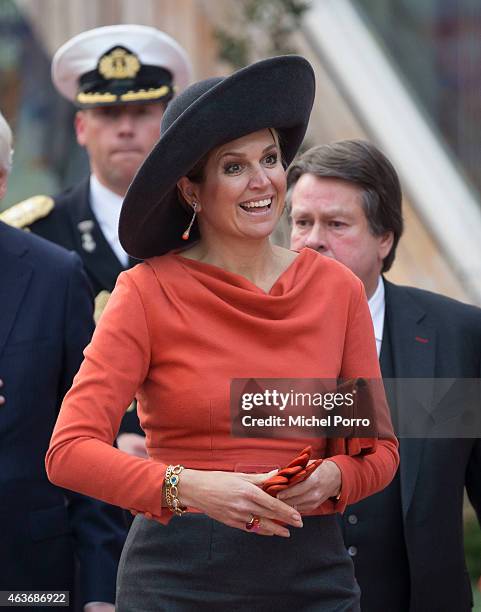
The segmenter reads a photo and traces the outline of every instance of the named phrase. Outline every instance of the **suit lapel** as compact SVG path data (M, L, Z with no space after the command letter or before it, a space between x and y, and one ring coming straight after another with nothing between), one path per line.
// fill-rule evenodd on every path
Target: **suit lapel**
M68 210L76 245L76 250L81 256L85 266L91 276L95 278L101 286L109 291L113 290L117 277L124 268L111 248L104 235L90 206L89 187L89 180L83 182L72 196L72 200L69 204Z
M386 308L385 321L390 332L394 375L395 379L406 378L421 378L432 379L434 374L436 331L428 325L426 313L415 301L405 289L385 281ZM400 438L400 481L403 514L405 518L411 503L417 480L425 442L423 438ZM416 403L428 414L432 408L433 388L431 384L423 384L414 386ZM410 405L409 393L413 391L408 385L394 385L393 401L395 401L397 409L402 410L402 405Z
M0 319L0 357L1 357L21 304L31 279L32 273L32 268L27 262L22 260L23 255L29 251L21 232L5 226L0 222L0 303L2 307L2 315Z

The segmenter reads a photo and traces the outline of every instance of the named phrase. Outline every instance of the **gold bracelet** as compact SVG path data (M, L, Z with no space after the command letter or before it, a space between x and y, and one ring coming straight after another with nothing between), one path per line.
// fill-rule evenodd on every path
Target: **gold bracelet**
M165 476L165 495L168 508L178 516L182 516L187 511L187 507L181 505L178 496L178 487L180 480L180 475L185 466L179 465L174 466L170 464L167 468Z

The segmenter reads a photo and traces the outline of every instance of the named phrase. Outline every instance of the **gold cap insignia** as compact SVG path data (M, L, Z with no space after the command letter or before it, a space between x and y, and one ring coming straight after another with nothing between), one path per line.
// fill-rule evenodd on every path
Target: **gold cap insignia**
M37 195L14 205L0 213L0 220L7 224L17 228L22 229L32 224L39 219L47 216L55 206L54 201L51 197L43 195Z
M116 48L100 59L98 69L99 73L106 79L117 79L134 78L142 66L136 56L124 48Z

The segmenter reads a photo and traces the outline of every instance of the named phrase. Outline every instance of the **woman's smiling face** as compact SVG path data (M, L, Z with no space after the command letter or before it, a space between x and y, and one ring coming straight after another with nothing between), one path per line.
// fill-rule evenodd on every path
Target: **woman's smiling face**
M202 238L215 234L221 234L225 237L259 239L269 236L275 228L283 209L286 189L286 177L281 161L281 153L277 139L271 130L265 129L247 135L213 149L209 155L204 169L202 182L196 184L185 177L178 183L189 202L195 200L198 204L198 219Z

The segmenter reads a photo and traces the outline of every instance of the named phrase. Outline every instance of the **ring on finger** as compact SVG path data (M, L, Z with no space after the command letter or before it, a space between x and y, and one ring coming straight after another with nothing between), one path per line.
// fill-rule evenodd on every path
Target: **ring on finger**
M251 531L257 531L260 527L261 519L260 517L256 515L252 515L251 519L250 520L246 522L245 526L246 530Z

